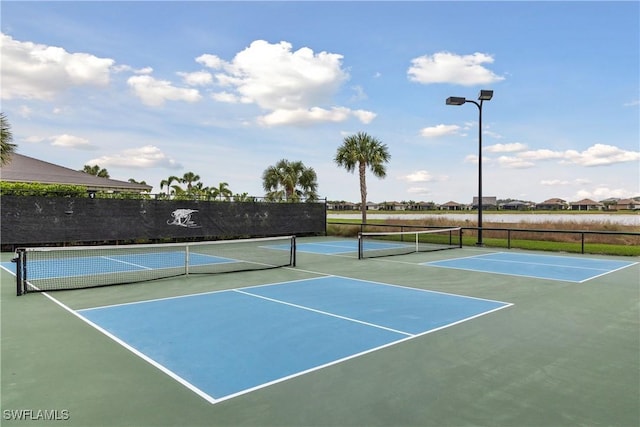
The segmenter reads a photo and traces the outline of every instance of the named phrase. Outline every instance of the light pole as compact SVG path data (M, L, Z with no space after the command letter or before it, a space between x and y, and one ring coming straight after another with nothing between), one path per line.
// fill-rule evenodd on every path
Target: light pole
M482 229L483 198L482 193L482 113L483 101L488 101L492 99L493 95L493 90L481 90L478 97L479 103L473 100L470 100L463 97L450 97L446 99L446 105L462 105L466 103L473 103L478 107L479 111L478 140L479 140L478 159L478 237L477 246L483 246Z

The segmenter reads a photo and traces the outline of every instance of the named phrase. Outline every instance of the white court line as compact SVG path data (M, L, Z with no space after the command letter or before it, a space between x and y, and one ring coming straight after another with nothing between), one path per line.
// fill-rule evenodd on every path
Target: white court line
M141 269L152 270L153 268L125 261L109 257L110 256L100 256L100 258L119 263L136 267ZM99 273L102 274L106 274L104 273Z
M237 289L232 291L246 295L289 306L329 316L372 327L408 336L414 336L414 334L394 329L371 323L324 311L280 300L267 297L252 293Z

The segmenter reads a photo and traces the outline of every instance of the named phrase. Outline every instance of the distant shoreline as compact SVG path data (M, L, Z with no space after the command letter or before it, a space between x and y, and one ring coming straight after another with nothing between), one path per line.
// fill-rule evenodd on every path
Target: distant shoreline
M498 213L494 212L483 212L483 220L487 222L498 223L508 223L573 222L585 223L598 222L607 222L624 225L635 226L640 226L640 213L601 213L581 212L567 213L541 212L533 213L529 212L525 213L516 213L508 212ZM417 219L442 218L473 221L477 220L477 211L455 213L451 212L439 213L375 212L367 211L367 218L376 219ZM361 218L361 214L357 212L343 213L328 212L327 218L334 219L357 219Z

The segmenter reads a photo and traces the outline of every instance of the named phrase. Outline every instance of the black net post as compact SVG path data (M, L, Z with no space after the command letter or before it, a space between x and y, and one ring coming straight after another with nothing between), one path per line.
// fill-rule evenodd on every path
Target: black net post
M296 244L296 237L294 234L291 239L291 249L290 263L292 267L296 267L296 255L297 251Z
M18 297L24 293L23 278L23 262L24 252L17 249L16 256L10 261L16 263L16 293Z

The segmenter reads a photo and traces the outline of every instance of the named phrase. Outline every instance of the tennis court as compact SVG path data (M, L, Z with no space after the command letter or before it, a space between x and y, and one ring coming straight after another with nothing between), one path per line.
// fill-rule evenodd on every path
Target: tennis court
M296 265L226 274L182 274L129 284L16 296L13 255L2 253L2 395L3 425L47 425L46 420L33 420L37 410L47 411L48 416L64 414L54 425L100 426L104 425L389 426L493 425L502 426L614 425L635 426L640 420L637 402L640 397L639 260L599 256L575 256L468 248L358 260L358 242L354 239L319 237L297 239ZM100 256L88 260L96 275L143 274L150 270L183 270L185 254L168 249L166 253ZM260 262L290 255L281 241L221 254L193 246L188 252L189 269L208 273L242 260L241 251L260 254ZM48 265L40 285L65 280L80 283L84 273ZM391 245L412 246L404 242L387 242ZM37 280L39 267L28 277Z
M560 280L581 283L635 264L637 262L564 256L497 252L460 258L428 262L423 265L427 266L449 268L480 272L554 280Z

